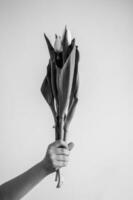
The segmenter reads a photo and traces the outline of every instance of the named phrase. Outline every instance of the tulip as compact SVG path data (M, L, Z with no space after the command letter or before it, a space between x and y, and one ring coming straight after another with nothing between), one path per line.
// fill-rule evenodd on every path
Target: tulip
M67 41L68 46L69 44L70 46L72 39L71 33L69 29L68 30L66 25L62 36L62 41L63 41L65 37Z
M62 47L61 38L60 36L55 35L54 51L55 50L57 52L61 52L62 51Z
M53 47L48 38L45 34L44 34L49 51L50 55L50 58L49 63L47 69L47 73L45 78L41 87L41 91L45 99L49 105L52 111L54 119L55 125L55 139L58 140L65 140L66 142L68 128L73 117L78 100L79 77L78 73L79 53L78 48L75 43L75 39L71 39L71 34L69 30L68 30L66 26L62 37L55 35L55 38L54 47ZM61 186L61 183L60 170L57 170L56 176L56 180L58 180L57 188Z

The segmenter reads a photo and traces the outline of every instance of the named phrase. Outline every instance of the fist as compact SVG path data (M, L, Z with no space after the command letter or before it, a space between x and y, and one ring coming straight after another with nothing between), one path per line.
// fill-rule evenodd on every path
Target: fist
M49 174L55 172L56 170L61 168L67 166L69 159L70 152L74 145L75 144L71 143L67 144L66 142L59 140L56 141L48 146L46 154L44 159L43 160L43 164L45 171Z

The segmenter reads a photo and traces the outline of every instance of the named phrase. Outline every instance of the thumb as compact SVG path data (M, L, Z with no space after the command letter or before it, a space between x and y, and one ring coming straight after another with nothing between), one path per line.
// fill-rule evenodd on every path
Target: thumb
M73 149L74 145L73 141L72 143L71 141L68 145L69 152L70 151Z

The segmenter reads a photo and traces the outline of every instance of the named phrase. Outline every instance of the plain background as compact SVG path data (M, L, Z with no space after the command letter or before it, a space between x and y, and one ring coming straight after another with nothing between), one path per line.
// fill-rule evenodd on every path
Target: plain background
M29 200L58 199L71 200L75 199L80 200L133 200L133 194L133 116L133 0L87 0L69 1L59 0L55 1L49 0L0 0L0 184L10 179L23 172L38 162L44 157L48 144L54 141L53 117L50 109L40 93L40 88L46 72L46 67L49 57L49 53L43 35L44 31L53 43L55 33L62 35L63 30L66 24L75 38L81 54L81 58L79 67L80 77L80 82L79 101L75 115L69 129L69 141L75 142L75 147L71 155L69 165L64 171L65 182L62 188L58 190L54 181L54 174L49 176L28 194L24 199Z

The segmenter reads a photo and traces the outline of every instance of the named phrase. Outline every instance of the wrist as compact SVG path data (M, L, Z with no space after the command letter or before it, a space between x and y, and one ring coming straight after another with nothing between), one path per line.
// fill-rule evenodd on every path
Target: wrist
M44 172L44 173L46 176L51 174L51 173L55 172L55 169L50 169L52 168L48 165L46 160L44 158L40 163L41 167Z
M48 170L45 165L44 161L42 160L39 164L42 172L43 172L44 177L50 174Z

